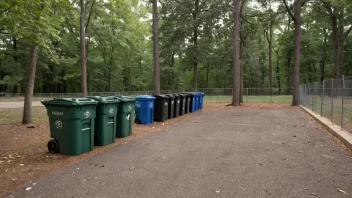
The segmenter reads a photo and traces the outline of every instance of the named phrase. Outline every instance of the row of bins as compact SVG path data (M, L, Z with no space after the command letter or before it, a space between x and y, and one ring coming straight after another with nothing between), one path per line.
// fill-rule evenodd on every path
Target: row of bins
M75 156L92 150L94 146L103 146L115 142L115 138L120 138L129 136L132 132L132 126L133 114L135 103L135 98L126 96L110 96L108 97L93 96L85 98L64 98L45 101L41 101L43 105L45 105L49 119L50 131L50 135L52 139L48 142L48 150L52 153L60 153Z
M155 96L146 95L136 96L136 104L135 108L136 116L135 122L138 124L149 124L154 121L159 122L163 122L169 119L175 118L179 116L200 110L203 108L203 103L204 93L200 92L184 92L180 93L161 95L153 95Z

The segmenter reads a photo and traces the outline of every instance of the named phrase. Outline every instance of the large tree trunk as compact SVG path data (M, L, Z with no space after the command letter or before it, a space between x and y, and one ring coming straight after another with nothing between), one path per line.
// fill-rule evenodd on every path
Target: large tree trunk
M269 46L269 81L270 91L270 95L272 95L273 82L272 77L272 43L273 27L273 18L271 13L270 15L269 36L268 40Z
M277 50L277 76L278 84L279 92L281 95L281 87L280 74L279 59L279 53Z
M294 15L295 19L294 22L295 26L294 37L294 44L295 42L294 51L294 57L293 76L293 93L292 106L296 106L299 105L300 99L300 78L299 74L300 62L300 49L301 29L301 0L296 0L295 3Z
M197 16L199 8L199 0L195 0L195 6L193 14L192 12L194 26L193 29L193 37L194 55L194 59L193 63L194 71L194 91L197 91L198 87L198 25L196 24Z
M240 6L241 0L233 0L234 7L233 14L234 21L233 32L233 90L232 97L233 95L232 104L234 106L240 106L240 49L239 33L240 19Z
M158 31L158 17L157 4L157 0L153 0L153 51L154 69L154 93L155 95L159 95L160 93L160 77L159 58L159 50Z
M85 29L85 25L84 27L85 19L85 2L84 0L80 0L81 7L80 20L80 39L81 57L81 95L82 97L86 97L87 95L87 80L86 55L86 48Z
M30 57L30 61L28 77L28 81L25 94L24 105L24 109L23 113L22 124L27 124L31 122L32 118L32 112L31 114L32 106L32 102L33 94L35 79L36 66L37 62L37 57L38 49L36 45L33 45L31 48Z

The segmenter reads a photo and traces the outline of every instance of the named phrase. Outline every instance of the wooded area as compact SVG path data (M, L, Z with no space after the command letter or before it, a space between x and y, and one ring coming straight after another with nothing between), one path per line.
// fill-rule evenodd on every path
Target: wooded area
M68 92L84 92L134 90L152 90L157 82L152 76L158 76L159 71L153 69L153 53L158 69L160 64L160 90L183 90L189 88L233 88L240 91L243 87L283 88L293 87L294 92L299 94L299 84L312 82L329 78L338 78L344 75L352 75L352 44L350 31L352 30L352 3L347 0L296 0L294 5L293 1L279 0L158 0L79 0L55 0L51 1L33 0L1 0L0 5L0 92L51 92L55 93ZM154 35L159 35L153 45L153 21L158 30ZM156 43L161 48L152 51ZM234 90L234 95L243 93ZM299 99L294 97L297 104Z

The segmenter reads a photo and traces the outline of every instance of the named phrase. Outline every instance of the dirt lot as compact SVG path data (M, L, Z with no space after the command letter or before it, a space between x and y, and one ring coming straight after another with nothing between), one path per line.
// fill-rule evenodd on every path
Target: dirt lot
M143 126L140 132L135 128L136 135L141 134L140 138L123 143L118 146L112 146L100 153L88 158L91 154L73 158L65 157L55 163L61 167L67 166L44 176L26 183L19 189L8 196L11 197L168 197L242 197L246 198L261 197L350 197L352 186L352 160L350 151L348 150L299 108L293 108L288 105L262 104L245 104L240 107L224 107L225 104L206 104L204 111L194 114L180 122L162 127L159 133L151 133L144 135L152 126Z
M46 145L49 138L49 131L47 121L41 121L25 126L17 124L0 125L0 166L0 195L14 190L23 184L37 180L38 177L45 175L57 169L64 171L63 167L71 167L70 165L78 163L84 159L91 159L90 157L98 154L101 155L108 152L114 155L113 151L116 145L124 144L131 140L135 140L142 136L158 131L168 131L170 124L172 128L170 132L179 126L182 130L181 137L187 138L187 131L206 141L213 141L218 138L225 142L227 146L234 143L226 142L231 140L231 132L233 128L254 125L248 129L254 129L249 131L251 135L245 138L244 133L240 136L246 140L232 139L240 144L244 143L239 141L248 141L252 138L266 139L264 137L256 136L252 136L254 131L260 132L261 130L279 125L284 131L289 129L294 131L284 135L282 130L276 132L278 136L272 136L277 141L281 141L283 147L287 146L289 148L299 152L289 159L295 161L302 151L305 156L313 157L317 154L312 152L320 152L309 166L316 166L316 163L329 164L328 167L333 168L333 166L341 168L343 163L351 164L352 157L342 159L346 162L340 161L340 157L349 152L338 140L324 130L321 126L314 124L314 120L297 107L292 107L288 104L284 103L277 104L271 103L246 103L239 107L226 106L228 103L205 103L203 111L191 114L163 123L155 123L146 126L142 125L134 125L132 136L121 139L116 139L115 143L111 145L103 147L97 147L92 151L77 157L73 157L57 154L51 154L47 152ZM255 110L248 113L246 109L253 109L268 110L272 111L279 110L280 114L267 114L272 120L265 119L260 116L266 112L256 115ZM224 137L212 137L212 139L206 140L212 130L218 131L223 130L226 132ZM231 125L229 122L229 116L235 116L237 121ZM346 190L346 185L337 184L335 188ZM298 113L285 118L285 113L294 111ZM352 175L343 173L344 177L337 180L342 181ZM208 129L202 128L200 123L208 123ZM226 117L225 121L217 120L219 115ZM281 157L284 157L292 151L285 150ZM240 115L232 110L240 110L242 117L236 117ZM290 117L296 120L295 123L286 125L291 122ZM304 130L306 134L300 134L297 130ZM303 142L299 143L295 136L298 136ZM192 126L198 125L193 129L189 128L189 122ZM241 187L244 193L249 187ZM206 137L197 133L206 132ZM198 118L201 114L206 114L206 117ZM266 193L271 194L273 189L269 189ZM296 163L288 166L294 169ZM268 160L268 165L276 160ZM190 141L181 138L180 142ZM283 109L289 109L293 111L280 111ZM309 196L315 196L316 190ZM343 192L339 192L335 195L343 195ZM200 147L205 142L198 142ZM254 166L262 166L259 162ZM248 167L242 167L247 169L252 166L248 164ZM309 121L309 126L303 123ZM266 145L258 145L254 147L261 147ZM298 119L295 115L302 115ZM295 142L290 144L289 139ZM181 125L172 124L180 122ZM244 146L249 148L250 145L242 145ZM263 155L268 155L265 150ZM249 124L247 119L252 120ZM269 120L275 123L268 123ZM321 162L318 160L328 160ZM230 139L225 140L226 136ZM91 161L90 164L96 164ZM254 143L252 139L250 142ZM322 145L320 149L320 142ZM285 137L285 139L279 139Z

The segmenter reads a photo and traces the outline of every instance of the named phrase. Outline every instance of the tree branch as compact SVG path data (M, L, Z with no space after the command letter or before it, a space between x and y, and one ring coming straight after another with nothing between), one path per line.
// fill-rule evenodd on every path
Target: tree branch
M93 9L95 2L95 0L93 0L92 3L88 17L85 29L85 33L87 34L87 29L90 22L91 17Z
M282 0L288 13L289 14L293 21L295 21L295 18L292 12L288 6L286 2L286 0Z
M352 29L352 24L346 32L345 32L343 36L344 36L344 40L345 39L347 38L349 33L350 33Z
M11 6L4 10L0 12L0 14L4 13L11 9L16 3L16 1L14 1Z

